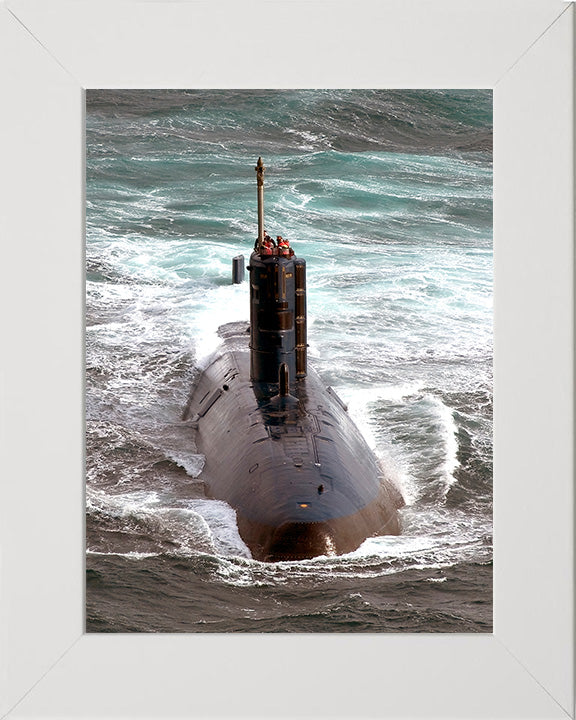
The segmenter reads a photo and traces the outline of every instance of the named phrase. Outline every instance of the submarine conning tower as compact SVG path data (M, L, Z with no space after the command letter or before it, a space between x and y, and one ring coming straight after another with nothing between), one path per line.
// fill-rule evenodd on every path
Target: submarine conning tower
M248 268L250 275L250 378L252 382L272 384L279 384L280 369L284 364L287 368L289 386L307 375L306 281L306 261L292 254L285 256L278 254L278 248L268 248L264 228L264 166L260 157L256 166L258 202L258 235Z

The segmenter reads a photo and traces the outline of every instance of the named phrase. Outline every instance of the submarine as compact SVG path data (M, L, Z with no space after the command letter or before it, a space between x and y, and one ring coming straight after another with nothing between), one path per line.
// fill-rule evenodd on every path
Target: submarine
M261 157L257 162L258 236L248 264L250 319L248 323L229 323L218 328L223 343L206 364L195 383L181 419L194 427L196 447L206 458L202 476L207 497L225 501L235 510L239 534L255 559L267 562L292 561L345 554L357 549L369 536L400 534L399 510L405 503L393 480L385 476L375 456L349 415L346 406L333 389L325 385L307 359L307 318L306 261L285 246L275 246L264 230L264 166Z

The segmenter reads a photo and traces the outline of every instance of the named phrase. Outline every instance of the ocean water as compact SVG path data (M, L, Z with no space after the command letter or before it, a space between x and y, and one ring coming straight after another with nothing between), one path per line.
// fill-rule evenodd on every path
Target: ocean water
M432 90L162 91L87 91L86 134L86 623L87 632L492 632L492 94L481 90ZM340 557L271 564L254 561L238 534L234 511L225 503L205 498L202 477L204 457L197 453L191 431L179 421L195 378L208 354L218 346L218 325L249 318L248 284L231 284L231 260L240 253L248 260L257 232L255 162L261 154L266 166L265 210L267 231L287 237L308 265L309 361L348 404L350 412L405 497L401 536L369 538L356 552Z

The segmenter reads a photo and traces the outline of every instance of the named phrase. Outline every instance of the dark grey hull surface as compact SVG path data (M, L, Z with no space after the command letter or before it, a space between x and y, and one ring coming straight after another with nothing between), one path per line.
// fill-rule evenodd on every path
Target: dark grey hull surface
M211 360L200 376L183 417L197 425L196 445L207 458L203 475L208 496L227 502L236 512L240 535L255 559L266 561L299 560L322 555L336 555L353 551L369 536L400 533L398 510L404 503L396 486L384 477L375 457L336 394L324 385L317 374L309 367L307 376L291 383L289 396L278 396L278 384L250 381L249 331L246 324L235 323L222 327L223 347Z

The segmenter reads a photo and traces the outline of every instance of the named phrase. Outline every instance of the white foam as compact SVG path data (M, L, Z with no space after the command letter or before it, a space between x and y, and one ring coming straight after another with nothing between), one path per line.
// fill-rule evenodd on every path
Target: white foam
M87 549L86 554L94 556L111 556L124 557L130 559L134 559L138 560L153 557L157 557L162 553L152 552L141 552L131 551L126 553L116 552L104 552Z
M226 502L209 499L195 499L190 501L190 507L203 517L211 534L215 550L220 555L227 556L237 556L251 559L251 553L239 535L235 512Z
M403 466L401 460L390 446L383 447L377 441L373 428L373 422L370 417L370 406L382 400L395 401L400 401L421 391L420 384L408 384L372 386L368 388L338 388L337 393L345 401L348 406L349 413L371 449L375 452L378 459L384 475L397 485L406 503L410 504L415 501L419 493L418 489L407 468Z
M197 453L187 453L186 451L178 450L165 450L166 457L171 460L180 467L184 469L189 476L195 479L200 476L206 461L205 455Z
M456 483L455 472L460 465L458 458L458 430L452 409L445 405L441 399L435 395L422 392L424 387L422 383L404 383L395 385L376 386L371 388L355 389L350 392L350 411L366 438L373 437L369 410L370 404L380 401L402 403L411 399L423 404L423 410L427 417L425 427L420 428L421 432L433 430L436 445L441 451L441 464L438 470L444 484L444 495ZM405 459L401 448L390 458L390 448L375 447L377 453L383 462L390 462L400 477L400 483L406 503L413 504L422 492L418 482L412 474L411 468L418 460L418 455L411 451ZM423 416L419 424L424 420Z
M374 450L377 444L371 425L369 418L368 409L369 404L375 400L375 393L373 388L361 388L339 387L334 389L336 393L347 405L349 414L354 421L370 448Z
M195 553L208 551L221 556L251 558L250 552L238 533L235 511L226 502L203 498L196 498L185 501L175 500L167 493L141 490L110 495L104 491L88 487L87 492L86 504L88 511L119 519L135 517L148 523L160 540L170 538L177 546L176 554L187 556Z
M422 391L422 383L404 383L402 384L372 385L369 387L340 387L337 391L340 396L345 399L350 408L352 408L359 413L365 413L369 405L382 400L391 401L400 401L406 398L417 394Z
M136 518L147 524L161 542L168 539L178 547L176 554L187 556L199 551L214 550L211 530L203 516L192 508L178 505L170 505L171 499L167 494L161 495L156 491L145 491L141 490L112 495L100 490L87 488L87 510L121 520L125 518ZM123 531L130 532L124 524Z
M445 493L453 486L456 481L454 474L455 470L461 465L457 457L458 453L457 427L454 417L453 410L444 404L440 399L435 396L427 395L432 405L436 411L441 424L440 427L440 434L444 447L444 453L445 459L442 472L445 484Z
M86 504L87 510L102 512L106 514L118 517L149 510L158 505L159 501L159 494L155 491L148 491L140 490L126 493L110 494L102 490L87 485L86 494Z
M248 312L247 291L247 281L242 283L216 287L207 292L205 304L195 310L195 315L193 319L194 335L197 340L196 347L199 362L204 360L217 350L222 341L217 332L221 325L232 322L246 321Z

